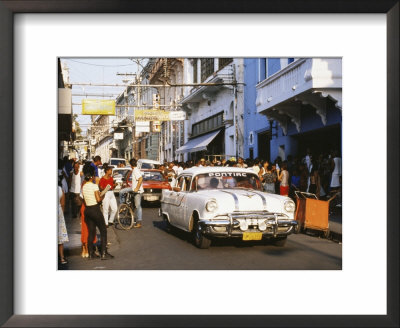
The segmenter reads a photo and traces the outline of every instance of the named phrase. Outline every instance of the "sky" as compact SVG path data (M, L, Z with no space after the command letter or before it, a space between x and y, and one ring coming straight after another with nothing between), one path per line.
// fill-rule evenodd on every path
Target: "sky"
M86 82L104 84L126 84L123 80L127 79L132 80L133 76L118 76L117 73L139 73L141 68L132 60L128 58L84 58L73 57L69 58L61 58L62 66L65 62L69 70L69 79L72 86L72 93L73 113L78 115L77 119L83 131L86 131L90 124L90 115L81 115L82 106L80 105L85 96L74 96L74 94L85 94L92 93L104 95L113 94L113 97L88 96L85 98L92 99L115 99L126 87L100 86L86 86L74 85L74 83L82 83ZM142 66L146 62L142 60Z

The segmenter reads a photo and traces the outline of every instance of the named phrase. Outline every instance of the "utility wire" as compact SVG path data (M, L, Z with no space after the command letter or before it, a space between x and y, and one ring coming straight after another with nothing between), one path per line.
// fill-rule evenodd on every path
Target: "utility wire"
M76 60L70 59L67 58L67 60L78 63L88 65L94 66L107 67L121 67L130 66L134 66L137 64L133 63L131 64L117 65L113 65L97 64L81 62Z

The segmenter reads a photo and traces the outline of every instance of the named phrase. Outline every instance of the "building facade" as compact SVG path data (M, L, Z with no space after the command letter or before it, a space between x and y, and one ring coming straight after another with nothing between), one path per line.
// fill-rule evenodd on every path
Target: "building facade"
M246 83L261 80L255 85L256 93L249 87L246 94L246 120L245 129L249 136L253 135L252 143L248 139L246 145L246 155L251 158L251 151L254 157L265 157L264 149L265 144L260 146L260 142L270 141L269 146L270 160L274 160L279 156L284 161L288 155L303 157L308 149L315 154L326 153L334 149L341 152L342 104L342 62L340 58L268 58L266 59L252 59L246 60ZM268 134L267 138L263 138L263 133ZM255 97L255 107L251 104Z
M210 160L240 156L244 154L243 142L244 138L244 123L243 119L244 99L243 81L244 77L244 60L239 58L196 58L192 59L186 58L184 62L184 84L201 84L196 86L185 88L181 102L182 108L187 114L184 136L184 143L176 152L186 160L192 159L196 160L204 157Z
M183 96L183 87L168 86L171 85L182 84L183 80L184 60L179 58L158 58L152 60L152 66L149 72L149 83L158 85L159 84L167 85L165 87L161 87L157 90L160 100L159 104L161 109L169 111L174 111L179 110L179 103ZM184 144L184 121L165 121L160 123L159 154L159 160L163 162L164 161L183 160L183 156L176 153L176 150ZM154 138L150 141L154 143Z

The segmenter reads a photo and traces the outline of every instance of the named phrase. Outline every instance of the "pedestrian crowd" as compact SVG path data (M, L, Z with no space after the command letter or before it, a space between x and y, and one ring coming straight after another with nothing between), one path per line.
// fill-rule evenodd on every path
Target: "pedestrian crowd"
M107 250L107 228L114 223L114 219L117 211L117 204L113 190L115 187L112 176L112 168L106 164L102 164L100 156L95 156L92 161L81 162L67 157L59 161L58 170L59 198L58 223L58 239L59 259L61 264L66 264L67 260L64 254L63 244L69 241L64 216L68 214L73 218L77 218L80 214L81 224L82 257L92 259L97 257L103 260L114 258ZM96 228L98 228L100 233L100 252L97 246ZM104 173L102 177L99 176L99 168L100 164Z
M245 159L232 157L228 159L213 159L212 161L202 158L196 161L192 160L185 162L171 161L173 162L164 162L160 167L164 176L173 186L176 178L184 169L195 167L211 167L215 166L226 167L237 167L251 169L259 176L264 188L266 192L289 196L295 199L295 191L308 192L314 194L319 198L327 197L330 193L339 191L341 184L341 160L336 149L326 153L314 154L308 148L306 154L301 157L294 157L289 155L285 161L278 157L272 162L258 158L254 159Z
M100 156L94 156L93 161L82 162L66 158L60 160L58 170L59 184L58 239L59 258L62 265L68 263L64 254L63 244L69 241L65 223L64 214L70 213L74 219L80 214L81 224L82 257L91 259L97 257L104 259L110 259L114 257L107 252L107 228L113 224L118 209L114 191L115 186L112 174L112 167L106 163L102 164ZM182 162L175 161L162 163L159 168L164 177L174 187L177 176L184 170L193 167L237 167L251 169L259 176L265 192L283 195L295 198L295 191L312 193L321 199L341 190L342 165L340 156L336 150L327 153L313 154L308 148L306 154L301 157L288 156L284 161L279 156L272 162L258 158L252 159L237 158L205 160L204 158ZM144 191L142 183L143 179L140 171L137 166L137 159L131 159L130 164L132 171L132 186L119 190L120 203L125 203L128 192L133 192L136 219L135 228L140 228L142 224L141 196ZM97 243L96 228L100 230L100 253L96 247ZM117 166L122 167L123 163Z

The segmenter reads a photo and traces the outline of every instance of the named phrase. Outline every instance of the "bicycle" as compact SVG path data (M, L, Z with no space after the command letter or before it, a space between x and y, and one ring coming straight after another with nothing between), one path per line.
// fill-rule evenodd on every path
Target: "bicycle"
M118 224L120 225L122 229L126 230L130 230L136 222L134 212L134 193L132 192L128 192L127 195L126 201L125 203L121 203L118 207L117 214L116 216Z

